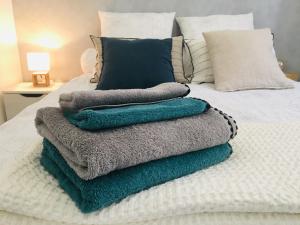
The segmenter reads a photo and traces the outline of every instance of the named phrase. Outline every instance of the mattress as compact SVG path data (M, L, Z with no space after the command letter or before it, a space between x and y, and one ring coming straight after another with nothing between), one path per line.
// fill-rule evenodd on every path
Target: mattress
M58 97L60 93L76 90L85 90L95 88L89 81L90 77L83 75L74 79L58 90L50 94L39 102L28 107L15 118L1 126L0 131L0 224L129 224L199 224L220 224L219 220L233 224L299 224L300 218L300 193L299 172L300 125L300 85L295 82L296 88L292 90L263 90L228 93L216 92L211 85L191 85L191 96L207 100L213 105L234 116L238 121L241 127L241 132L232 144L236 152L230 160L203 173L197 173L182 179L159 186L126 199L119 204L113 206L97 215L82 216L70 200L58 187L56 182L39 167L36 158L32 158L40 149L41 139L36 133L33 122L36 110L45 106L58 106ZM34 198L40 192L45 192L38 198ZM252 138L246 138L249 134ZM28 166L19 167L23 164Z

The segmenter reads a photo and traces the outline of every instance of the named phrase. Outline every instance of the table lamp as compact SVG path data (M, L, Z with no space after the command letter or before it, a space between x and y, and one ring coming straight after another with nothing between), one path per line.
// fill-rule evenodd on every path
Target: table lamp
M50 78L49 74L50 64L50 58L48 53L42 52L29 52L31 53L27 53L27 62L28 70L33 72L32 73L32 78L33 86L36 87L46 87L50 86Z

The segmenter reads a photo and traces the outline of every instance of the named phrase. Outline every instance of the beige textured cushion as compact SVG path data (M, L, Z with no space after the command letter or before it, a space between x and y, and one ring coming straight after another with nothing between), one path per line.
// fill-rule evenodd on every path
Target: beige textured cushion
M189 79L186 79L184 75L183 64L183 39L182 35L177 37L173 37L172 40L172 49L171 53L172 59L172 64L174 72L175 80L180 83L187 83ZM96 72L91 80L92 83L98 83L99 80L101 76L102 64L102 46L101 37L98 37L91 35L91 39L97 51L97 57Z
M173 37L172 40L172 50L171 54L172 58L172 64L174 72L175 80L180 83L187 83L189 79L185 78L183 67L183 37L181 36L177 36L179 37Z
M264 89L262 88L275 89L292 88L293 86L292 82L287 79L279 67L276 57L273 53L273 42L270 29L260 29L262 30L246 31L220 31L203 33L208 47L210 57L212 64L215 81L215 86L217 90L226 91L231 91L253 89Z
M90 81L92 83L98 83L98 82L100 78L101 73L103 64L102 53L102 45L101 38L93 35L90 35L90 37L97 52L96 59L97 62L95 67L96 71L93 77Z

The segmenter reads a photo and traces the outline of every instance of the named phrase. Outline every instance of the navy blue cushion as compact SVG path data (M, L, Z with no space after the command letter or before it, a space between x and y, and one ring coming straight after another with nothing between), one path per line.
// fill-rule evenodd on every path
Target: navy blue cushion
M102 43L103 65L100 79L96 89L100 90L117 89L125 89L148 88L162 83L175 81L174 76L171 56L172 46L172 39L156 40L158 39L148 39L128 40L112 38L101 38Z

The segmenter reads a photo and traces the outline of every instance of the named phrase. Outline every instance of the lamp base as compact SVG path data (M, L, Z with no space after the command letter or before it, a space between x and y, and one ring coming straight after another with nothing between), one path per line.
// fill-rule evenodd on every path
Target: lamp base
M34 73L32 74L32 78L33 86L36 87L49 87L50 85L50 77L49 73Z

